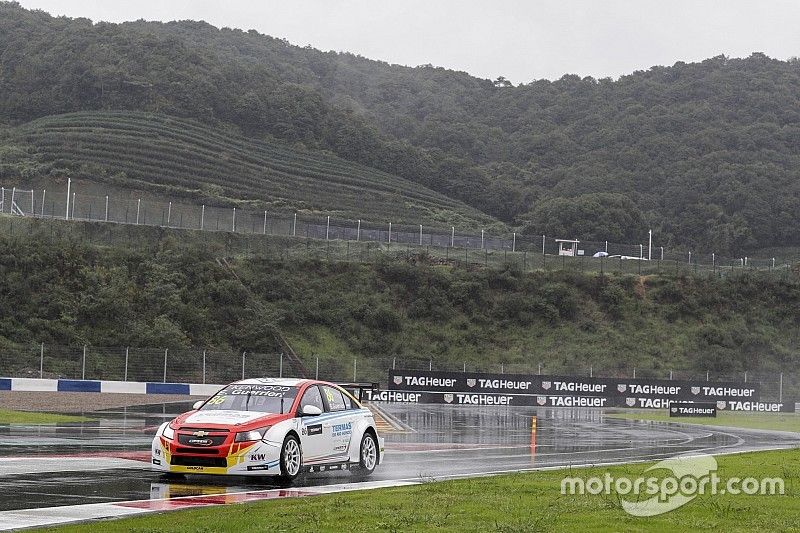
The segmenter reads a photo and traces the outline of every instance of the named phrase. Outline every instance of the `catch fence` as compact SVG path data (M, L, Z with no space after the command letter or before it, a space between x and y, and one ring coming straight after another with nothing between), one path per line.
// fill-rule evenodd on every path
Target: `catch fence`
M667 248L647 242L634 244L605 241L571 241L563 236L532 235L512 232L504 235L488 230L477 232L455 226L442 227L420 224L400 224L387 221L382 223L300 213L279 213L245 207L197 205L146 198L103 196L84 194L74 189L66 193L0 187L0 213L36 218L89 222L103 222L126 225L256 236L274 236L339 243L343 241L358 247L370 242L382 249L426 250L434 256L460 262L462 255L466 263L497 262L499 255L506 259L509 255L526 270L529 262L537 268L548 268L547 259L551 261L551 268L558 266L557 261L576 269L604 270L606 264L620 263L611 270L648 273L668 269L724 272L736 269L787 270L797 258L780 258L724 257L710 251L700 253ZM647 230L643 229L643 238L648 236ZM534 256L542 258L540 266Z
M761 389L761 398L767 402L800 399L800 377L795 368L756 371L722 372L707 370L622 367L588 363L582 366L565 366L557 364L543 356L530 355L524 362L442 361L434 357L359 357L336 354L299 354L300 365L293 363L291 358L282 353L257 353L196 348L180 349L124 347L65 346L41 344L0 349L0 377L13 377L192 383L227 383L245 378L262 377L307 377L339 382L375 382L387 388L387 376L390 369L537 375L553 375L583 377L640 378L716 382L735 382L758 383Z

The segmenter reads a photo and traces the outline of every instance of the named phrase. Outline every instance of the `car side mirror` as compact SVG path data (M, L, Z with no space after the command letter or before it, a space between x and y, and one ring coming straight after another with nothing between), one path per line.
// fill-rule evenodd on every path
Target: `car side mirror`
M322 414L322 409L316 406L312 405L307 405L302 408L301 412L301 416L317 416Z
M199 400L192 405L192 409L195 410L199 409L205 402L204 400Z

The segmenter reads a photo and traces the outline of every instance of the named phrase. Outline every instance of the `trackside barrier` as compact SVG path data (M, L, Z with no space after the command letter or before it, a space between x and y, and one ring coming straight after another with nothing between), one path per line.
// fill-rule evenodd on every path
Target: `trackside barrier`
M19 378L0 378L0 391L72 392L116 393L139 394L166 394L200 396L211 396L225 385L215 384L198 384L176 383L108 381L59 379Z

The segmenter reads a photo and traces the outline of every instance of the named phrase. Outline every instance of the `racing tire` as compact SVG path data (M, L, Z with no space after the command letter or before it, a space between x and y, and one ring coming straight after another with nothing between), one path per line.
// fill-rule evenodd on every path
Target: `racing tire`
M302 451L300 442L296 436L290 434L285 439L281 448L280 461L280 472L279 479L281 483L288 484L296 480L300 475L302 471Z
M378 453L379 453L377 440L372 432L366 431L362 437L360 446L359 457L359 462L356 468L353 469L353 473L357 476L362 477L369 476L376 468L378 461Z

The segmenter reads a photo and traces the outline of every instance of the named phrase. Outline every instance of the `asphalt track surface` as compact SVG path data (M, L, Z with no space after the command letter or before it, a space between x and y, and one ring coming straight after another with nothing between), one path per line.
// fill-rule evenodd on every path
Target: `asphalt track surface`
M391 404L379 404L380 408L408 431L386 433L386 459L369 479L373 481L425 481L563 466L656 460L684 453L727 453L800 446L800 434L613 419L607 410L550 408ZM156 426L189 408L189 403L173 403L110 410L92 414L96 422L51 427L0 426L0 494L0 512L95 503L240 493L277 487L265 480L196 476L170 481L149 470L149 447ZM297 485L301 488L354 482L349 471L309 474ZM532 436L532 419L537 417L535 443Z

